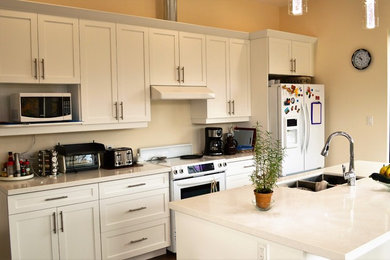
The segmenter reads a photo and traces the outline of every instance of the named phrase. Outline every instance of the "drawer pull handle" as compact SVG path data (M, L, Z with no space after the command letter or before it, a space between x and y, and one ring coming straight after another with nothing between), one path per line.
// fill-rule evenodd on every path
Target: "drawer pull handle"
M247 165L242 168L250 168L255 166L253 165Z
M65 199L69 197L67 196L60 196L62 197L48 198L44 200L46 201L50 201L54 200Z
M131 188L141 186L146 185L146 183L139 183L141 184L129 185L128 188Z
M144 238L146 237L139 239L138 240L134 240L130 241L130 244L132 244L144 241L148 239L149 238Z
M133 212L143 210L148 208L146 207L138 207L140 208L131 209L130 208L128 212Z

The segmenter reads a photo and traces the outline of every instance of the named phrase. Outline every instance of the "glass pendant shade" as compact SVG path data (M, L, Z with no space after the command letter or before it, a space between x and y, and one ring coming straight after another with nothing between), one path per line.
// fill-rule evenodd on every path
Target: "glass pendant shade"
M379 26L379 22L378 7L377 0L362 0L363 4L363 28L368 29L373 29Z
M302 15L308 11L308 6L307 4L308 0L289 0L288 5L288 11L289 15L295 15L293 16Z

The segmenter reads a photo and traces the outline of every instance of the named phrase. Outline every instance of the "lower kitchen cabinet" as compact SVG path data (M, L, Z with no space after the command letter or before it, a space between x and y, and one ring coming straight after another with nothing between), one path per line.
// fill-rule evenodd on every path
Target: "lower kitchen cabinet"
M84 203L18 214L12 215L8 218L10 222L11 246L12 259L101 259L98 201L93 201Z
M151 175L99 183L100 197L101 234L102 244L102 259L123 259L142 255L154 252L165 248L170 245L170 233L169 210L168 206L169 198L169 177L168 173L163 173Z
M251 159L245 159L237 161L227 161L227 165L228 165L226 172L226 189L230 189L240 187L251 184L250 176L253 172L255 168L254 165L252 157Z

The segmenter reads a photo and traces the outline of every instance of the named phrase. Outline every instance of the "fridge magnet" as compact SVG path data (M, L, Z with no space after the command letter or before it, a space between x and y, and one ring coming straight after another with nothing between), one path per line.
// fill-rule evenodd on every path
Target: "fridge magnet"
M286 115L287 114L290 112L290 111L288 107L287 108L286 107L284 111Z
M295 98L293 96L290 100L292 105L293 104L295 103Z
M284 102L285 107L286 106L290 105L291 102L290 98L287 98Z

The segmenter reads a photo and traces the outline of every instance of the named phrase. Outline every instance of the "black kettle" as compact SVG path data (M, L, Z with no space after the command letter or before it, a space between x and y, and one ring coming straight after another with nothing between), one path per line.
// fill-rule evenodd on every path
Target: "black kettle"
M228 155L233 155L237 153L237 149L238 143L230 133L229 135L227 135L225 144L224 149L225 154Z

